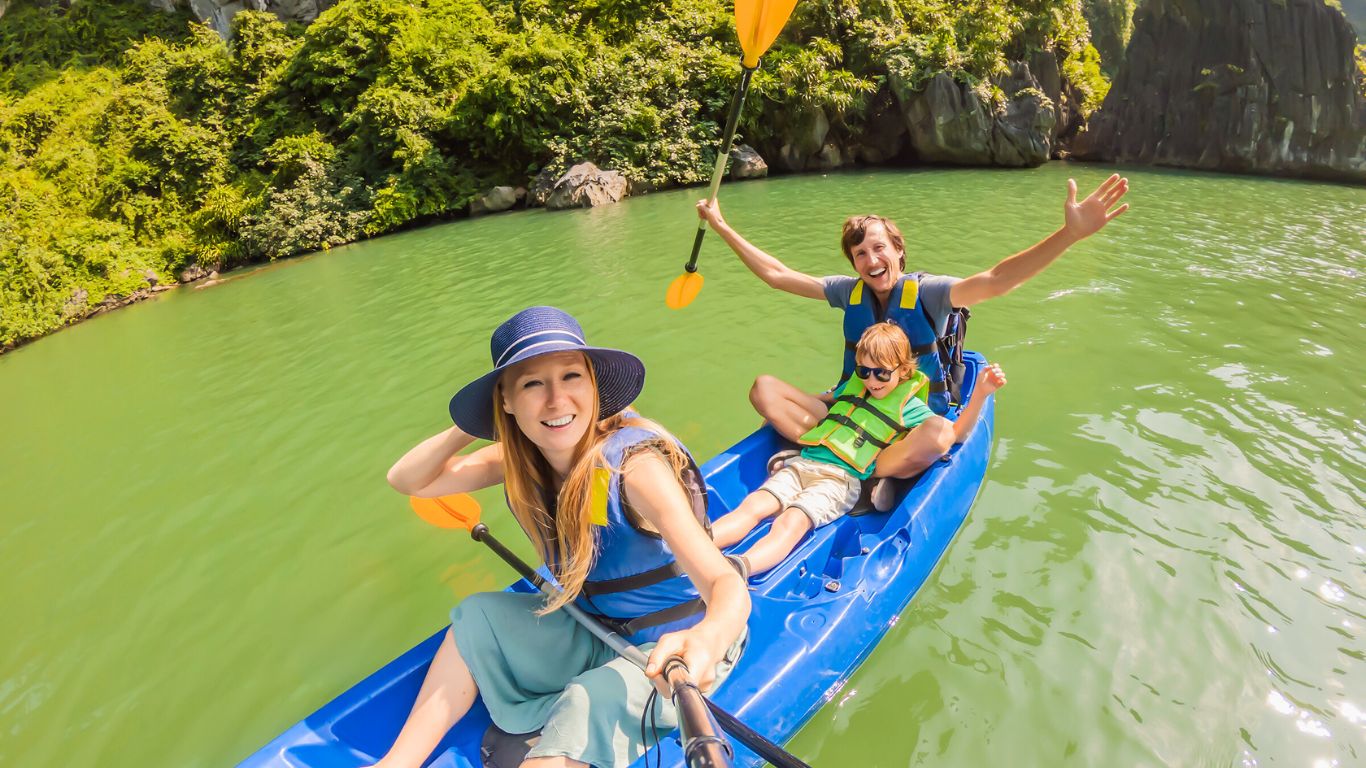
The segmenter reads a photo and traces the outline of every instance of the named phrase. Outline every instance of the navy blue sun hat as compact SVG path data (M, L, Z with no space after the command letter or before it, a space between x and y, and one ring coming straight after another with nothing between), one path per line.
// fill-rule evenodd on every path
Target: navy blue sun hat
M555 307L537 306L522 310L503 323L493 332L490 343L493 370L462 388L450 401L449 410L454 423L467 434L484 439L494 440L493 393L497 380L505 369L517 363L546 354L569 351L581 351L591 360L598 388L599 420L620 413L635 400L643 389L645 369L641 360L632 354L615 349L587 346L581 326L571 315Z

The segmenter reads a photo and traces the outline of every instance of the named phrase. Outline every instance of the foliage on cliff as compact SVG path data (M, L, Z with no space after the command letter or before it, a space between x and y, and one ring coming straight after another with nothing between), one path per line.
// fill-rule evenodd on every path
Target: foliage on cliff
M155 279L166 284L191 265L221 269L335 245L430 219L461 214L490 184L525 183L540 169L586 158L623 172L637 189L699 183L708 171L739 65L729 5L719 0L343 0L306 29L254 11L237 14L229 44L186 18L150 10L143 0L72 4L71 9L17 3L0 21L0 346L39 336ZM1046 46L1057 51L1064 70L1083 94L1104 92L1079 0L805 0L757 77L746 120L749 133L774 135L813 108L820 108L846 137L858 131L867 99L895 76L917 84L942 71L987 89L1009 60Z

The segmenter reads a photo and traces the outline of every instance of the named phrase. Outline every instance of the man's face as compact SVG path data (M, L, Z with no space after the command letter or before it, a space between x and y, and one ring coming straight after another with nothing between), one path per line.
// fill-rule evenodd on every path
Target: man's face
M870 289L879 294L890 292L902 275L900 264L904 253L896 248L880 222L873 222L868 225L862 242L852 247L851 252L854 267L859 276Z

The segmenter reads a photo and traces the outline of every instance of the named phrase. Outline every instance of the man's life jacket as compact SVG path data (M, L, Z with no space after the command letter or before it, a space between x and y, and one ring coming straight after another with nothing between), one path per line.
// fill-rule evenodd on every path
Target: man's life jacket
M865 472L873 463L880 452L895 440L909 431L903 419L904 406L915 396L927 401L930 381L918 371L882 398L868 398L865 383L857 377L849 379L839 389L826 417L799 439L802 445L823 445L858 472Z
M865 330L875 323L891 320L907 334L918 368L929 380L928 406L937 414L944 415L952 403L961 403L962 380L966 370L962 362L962 346L969 314L966 308L954 309L950 314L945 335L940 337L932 322L928 310L920 300L919 289L924 272L903 276L893 288L881 315L876 311L874 294L866 289L862 279L855 284L844 314L843 327L845 350L841 382L849 379L854 372L856 344Z
M649 443L672 439L687 453L674 437L639 427L627 426L608 436L603 451L606 466L595 468L591 498L591 515L598 541L596 558L576 603L583 610L598 617L634 645L655 640L664 634L686 628L700 621L706 607L696 588L660 535L644 528L644 519L631 508L622 488L622 468L628 458ZM704 528L709 528L705 485L695 462L689 453L689 466L683 474L693 513Z

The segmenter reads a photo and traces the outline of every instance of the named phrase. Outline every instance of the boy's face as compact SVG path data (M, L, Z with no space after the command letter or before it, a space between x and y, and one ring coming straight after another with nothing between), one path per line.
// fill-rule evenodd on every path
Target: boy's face
M873 361L863 354L859 354L856 358L856 367L855 376L859 373L859 368L874 369L880 369L884 376L890 373L889 381L881 381L876 370L865 378L860 377L870 396L875 399L879 399L887 395L903 381L894 366L890 366L884 361Z

